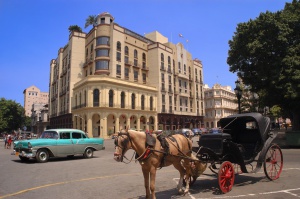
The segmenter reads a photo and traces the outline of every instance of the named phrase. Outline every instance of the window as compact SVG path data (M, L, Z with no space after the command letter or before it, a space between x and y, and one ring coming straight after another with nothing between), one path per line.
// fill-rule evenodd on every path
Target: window
M161 81L164 82L165 82L164 73L161 73Z
M168 72L171 72L171 59L169 55L168 58Z
M181 64L182 63L178 62L178 68L180 74L181 72Z
M117 45L117 51L121 51L121 44L118 40Z
M99 106L99 90L98 89L94 89L93 94L93 106L95 107Z
M144 110L145 106L144 108L145 104L145 98L143 94L141 97L141 110Z
M142 76L144 84L145 82L146 84L146 73L143 73Z
M96 57L109 57L109 50L107 49L100 49L96 50Z
M96 70L108 70L109 68L109 62L105 60L99 60L101 61L97 61L96 64Z
M136 58L138 58L138 54L137 50L134 50L134 58L138 59Z
M131 108L134 109L135 109L135 96L134 92L131 96Z
M121 61L121 52L117 52L116 55L116 59L117 61Z
M125 56L124 58L125 64L129 64L129 57Z
M121 65L117 64L116 67L116 73L117 75L121 75Z
M165 95L162 95L162 103L165 104Z
M161 69L165 70L164 69L164 55L165 54L161 53Z
M110 38L105 36L101 36L103 37L99 37L96 39L96 43L97 47L99 45L109 45L109 42Z
M143 61L146 61L146 54L144 53L143 52L142 57Z
M81 139L82 137L81 136L82 134L81 133L73 132L72 135L72 139Z
M109 107L113 107L113 103L114 99L113 98L114 94L113 90L109 90Z
M60 139L70 139L70 132L63 132L65 133L60 133Z
M127 46L125 46L125 55L129 55L129 50Z
M137 81L138 81L138 71L136 70L134 70L134 80Z
M184 74L186 74L186 65L184 63Z
M150 109L152 112L153 108L153 97L151 95L150 100Z
M129 79L129 68L125 68L124 75L125 73L125 78L128 79Z
M121 108L125 108L125 94L122 90L121 95Z

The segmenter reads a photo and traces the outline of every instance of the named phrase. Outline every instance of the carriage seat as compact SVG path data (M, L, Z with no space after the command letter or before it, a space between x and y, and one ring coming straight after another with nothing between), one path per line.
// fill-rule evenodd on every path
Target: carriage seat
M261 142L261 137L258 129L246 129L243 131L238 133L236 138L236 142L238 145L242 154L246 160L252 158L255 153Z
M217 154L222 154L223 152L223 144L224 140L231 140L231 135L226 133L218 133L216 134L204 134L199 137L199 139L198 143L199 147L205 147L210 149L216 153Z

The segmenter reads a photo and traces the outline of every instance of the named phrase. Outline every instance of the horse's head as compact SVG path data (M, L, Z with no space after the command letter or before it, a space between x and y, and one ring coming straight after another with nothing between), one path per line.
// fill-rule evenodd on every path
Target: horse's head
M115 141L115 148L114 159L118 162L122 162L125 154L132 146L132 142L129 134L128 131L121 131L120 133L119 131L117 138L116 136L114 143Z

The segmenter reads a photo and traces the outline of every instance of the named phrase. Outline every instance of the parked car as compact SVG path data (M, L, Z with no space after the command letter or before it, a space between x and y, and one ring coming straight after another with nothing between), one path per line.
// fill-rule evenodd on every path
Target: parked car
M31 158L35 158L37 162L43 163L48 161L49 157L71 157L75 155L82 154L86 158L93 158L93 152L96 151L105 149L104 144L104 138L89 138L83 131L76 129L50 129L43 132L40 137L36 139L26 140L20 140L14 141L14 145L15 155L20 157L19 158L23 161L29 160Z
M193 128L192 131L194 134L195 135L201 135L202 132L201 129L197 128Z
M184 128L182 129L177 130L176 129L175 134L182 134L186 137L193 137L194 135L194 134L192 130L187 128Z
M222 130L218 128L213 128L211 129L210 129L209 133L212 134L222 133Z

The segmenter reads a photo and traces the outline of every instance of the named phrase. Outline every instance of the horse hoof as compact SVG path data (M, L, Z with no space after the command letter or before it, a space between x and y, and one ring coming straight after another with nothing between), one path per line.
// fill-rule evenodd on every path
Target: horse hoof
M179 189L178 192L180 195L184 194L184 190L183 189Z

